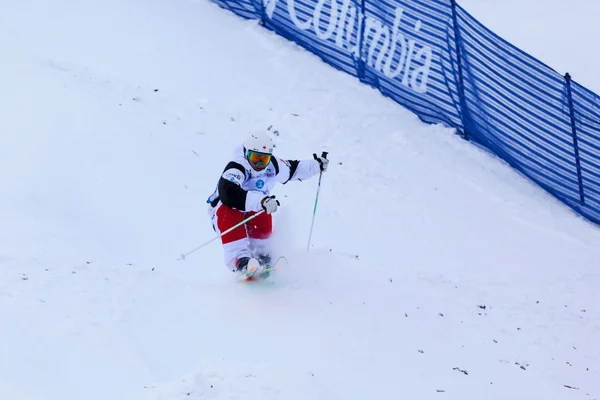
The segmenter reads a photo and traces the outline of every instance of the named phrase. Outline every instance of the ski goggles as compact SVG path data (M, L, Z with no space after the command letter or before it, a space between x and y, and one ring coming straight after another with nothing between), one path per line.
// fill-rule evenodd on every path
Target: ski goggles
M248 160L253 166L258 167L264 168L269 164L271 159L271 155L270 154L260 153L261 152L248 151Z

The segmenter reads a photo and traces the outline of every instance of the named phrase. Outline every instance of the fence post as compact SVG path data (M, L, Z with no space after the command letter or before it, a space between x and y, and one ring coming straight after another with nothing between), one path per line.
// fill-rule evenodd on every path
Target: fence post
M579 153L577 133L573 100L572 96L571 77L569 73L567 72L564 77L566 82L567 94L570 115L572 131L574 150L575 157L577 170L578 181L580 194L580 200L581 204L585 204L584 190L582 176L580 157Z
M459 78L458 89L461 108L462 119L464 131L462 137L469 141L469 137L467 129L469 119L468 108L466 102L464 84L464 76L462 66L462 61L461 48L460 44L462 40L460 35L460 31L458 25L458 20L456 8L456 0L451 0L453 23L455 42L455 49L457 56L457 66Z
M359 25L359 52L357 74L358 72L358 77L361 82L364 81L365 73L365 64L363 59L364 36L366 15L365 14L365 0L360 0L360 6Z
M259 0L260 2L260 12L259 25L263 27L265 26L265 13L266 15L265 6L265 1L263 0Z

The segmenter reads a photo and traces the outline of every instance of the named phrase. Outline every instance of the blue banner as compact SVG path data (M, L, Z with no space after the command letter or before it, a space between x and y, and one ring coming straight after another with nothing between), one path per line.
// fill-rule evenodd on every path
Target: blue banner
M600 97L497 36L451 0L212 0L242 17L260 19L265 27L309 50L330 65L359 79L415 113L426 123L439 123L455 128L463 136L484 146L576 211L595 222L600 224Z
M377 88L384 94L419 115L421 119L429 123L442 123L462 130L462 119L459 94L457 84L458 74L452 50L454 46L454 32L452 28L452 8L447 0L415 0L409 1L381 0L379 1L366 1L364 5L364 23L361 59L365 67L363 81Z
M469 127L470 137L489 148L522 172L564 200L576 201L580 198L574 152L571 121L563 77L550 68L496 36L459 7L457 7L465 87L465 98L469 112Z
M271 0L266 3L264 21L266 27L295 42L322 58L327 63L353 76L358 76L359 65L358 63L360 47L360 28L361 22L359 0Z
M263 5L261 0L212 0L213 2L226 9L231 11L240 16L244 18L251 19L258 19L262 18L263 12Z

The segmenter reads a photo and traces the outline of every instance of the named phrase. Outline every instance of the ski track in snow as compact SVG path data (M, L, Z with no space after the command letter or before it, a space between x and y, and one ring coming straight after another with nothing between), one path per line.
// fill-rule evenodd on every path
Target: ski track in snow
M423 124L413 115L290 43L207 2L107 1L101 6L91 1L60 0L51 4L32 0L12 3L0 18L0 51L8 62L0 63L0 84L10 96L0 97L0 116L5 129L0 146L0 399L55 400L304 399L597 399L600 395L600 306L596 294L600 281L599 231L490 155L455 136L452 130ZM330 151L331 169L324 175L311 253L305 254L317 179L276 188L283 205L275 219L277 240L292 265L259 285L240 284L224 267L218 242L179 262L176 257L211 237L204 200L210 194L231 150L249 129L272 127L280 156L311 159L313 152Z

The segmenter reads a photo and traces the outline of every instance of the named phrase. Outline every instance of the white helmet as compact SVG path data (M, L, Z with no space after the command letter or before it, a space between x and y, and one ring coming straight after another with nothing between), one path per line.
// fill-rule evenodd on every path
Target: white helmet
M267 133L263 132L253 132L244 140L243 145L245 150L248 151L248 150L260 153L268 154L272 154L274 146L272 138Z
M258 171L262 170L268 166L271 160L271 155L272 155L274 146L272 138L267 133L261 132L256 132L251 134L245 139L243 144L245 157L253 168Z

